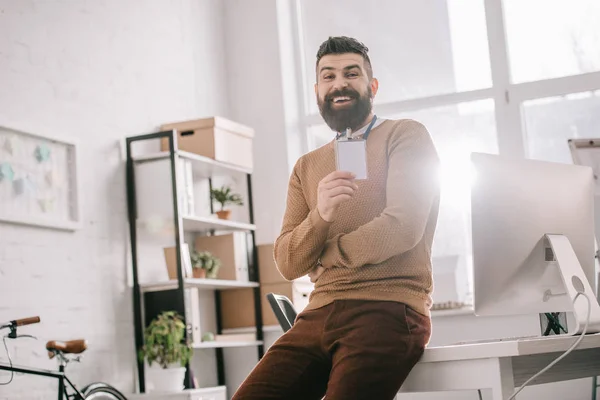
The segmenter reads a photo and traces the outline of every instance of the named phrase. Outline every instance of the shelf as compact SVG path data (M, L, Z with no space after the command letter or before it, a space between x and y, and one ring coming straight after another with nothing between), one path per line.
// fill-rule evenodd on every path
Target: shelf
M256 333L256 327L244 327L242 328L233 328L223 329L222 332L224 334L239 334L252 333ZM282 332L282 329L280 325L263 325L263 332Z
M197 288L207 290L224 290L229 289L250 288L259 287L258 283L254 282L249 282L215 279L196 279L190 278L184 280L184 288ZM178 285L178 281L176 280L167 281L140 285L142 293L171 290L176 289Z
M199 217L187 216L182 218L184 231L191 231L200 232L212 230L227 231L252 231L256 229L256 226L252 224L220 219L211 217Z
M252 220L243 216L224 221L206 210L196 213L181 207L176 219L171 209L172 204L184 205L182 196L188 193L182 189L194 188L203 192L212 186L233 180L243 196L249 199L252 192L252 165L244 166L236 165L239 159L224 162L179 149L163 151L157 146L145 154L139 154L149 147L139 148L136 156L131 156L132 142L151 140L155 142L166 136L165 131L127 137L128 155L128 168L134 167L139 173L128 173L126 178L128 191L127 202L130 210L136 210L136 199L143 198L150 199L152 207L139 213L127 213L130 226L139 226L151 234L161 233L169 229L173 232L175 225L182 235L181 240L190 243L190 235L225 234L236 232L250 233L244 241L250 256L257 251L254 235L257 226L248 222ZM143 256L161 257L161 243L153 242L156 237L140 234L139 239L132 228L130 232L130 245L140 241L141 246L133 246L131 255L135 289L134 294L134 315L150 316L167 309L176 309L185 319L186 324L192 324L195 330L200 329L200 322L217 322L209 325L219 327L221 323L218 297L213 299L217 291L241 289L252 293L253 303L260 300L259 282L218 279L198 279L190 277L182 280L161 276L149 281L139 282L138 273L141 269L135 249L144 251ZM214 372L225 371L225 359L218 356L223 348L240 348L258 352L258 362L263 353L264 342L260 334L224 335L214 334L214 341L202 342L199 337L192 347L199 352L217 352ZM226 400L225 387L220 392L213 388L206 388L202 393L194 391L182 391L172 398L191 399L210 398ZM134 318L135 339L136 349L143 345L144 318ZM203 291L191 307L183 303L190 302L183 289L197 289ZM156 209L171 210L167 215L158 215L159 222L149 218L158 213ZM248 201L242 215L253 215L252 203ZM165 393L151 393L149 398L165 399ZM142 386L143 370L136 374L138 387ZM201 303L197 308L195 302L202 303L208 300L206 311ZM206 193L206 200L210 206L210 193ZM176 171L171 170L172 161L175 161ZM153 198L157 192L161 194L161 198ZM145 398L149 395L144 394L137 398ZM150 253L153 244L155 253Z
M223 163L207 157L188 152L177 150L175 154L184 159L193 161L192 166L195 177L202 178L208 178L216 176L224 176L236 173L251 174L252 170L247 168L231 164ZM166 151L141 155L132 158L137 163L154 161L169 158L170 152Z
M203 342L199 344L194 344L193 347L195 349L220 348L243 347L249 347L263 345L263 341L210 341L208 342Z

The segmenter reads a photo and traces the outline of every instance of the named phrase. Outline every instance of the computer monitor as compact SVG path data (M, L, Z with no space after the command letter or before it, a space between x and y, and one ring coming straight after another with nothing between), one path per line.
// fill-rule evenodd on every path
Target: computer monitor
M573 312L577 326L569 334L581 333L587 320L588 304L583 296L576 297L578 292L585 291L591 303L588 333L600 332L600 307L596 299L594 227L594 183L593 172L589 167L532 160L508 158L492 154L472 153L471 158L474 175L471 193L474 295L475 315L505 315L536 314L550 312Z

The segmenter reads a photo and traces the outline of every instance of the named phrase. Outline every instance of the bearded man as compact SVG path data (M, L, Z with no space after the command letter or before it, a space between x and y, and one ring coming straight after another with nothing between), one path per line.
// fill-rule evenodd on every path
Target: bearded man
M232 399L290 399L314 400L393 399L411 370L421 357L431 335L430 307L433 284L431 264L431 249L437 222L440 196L438 155L429 133L421 123L410 119L384 119L373 114L373 102L379 84L373 73L367 47L355 39L346 37L329 37L317 51L315 92L321 115L332 131L332 141L302 156L295 165L289 181L287 204L281 231L275 243L274 257L281 276L290 281L308 274L315 285L306 308L299 314L292 328L273 344L239 388ZM336 170L335 140L366 140L367 179L356 180L351 172Z

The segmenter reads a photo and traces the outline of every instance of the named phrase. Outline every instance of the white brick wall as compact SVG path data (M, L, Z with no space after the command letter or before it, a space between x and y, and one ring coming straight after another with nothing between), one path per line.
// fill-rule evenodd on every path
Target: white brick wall
M223 8L219 0L193 0L28 1L0 0L0 126L80 140L83 220L83 229L74 233L0 224L0 320L40 314L43 323L22 330L40 337L37 341L26 339L8 342L15 363L55 369L55 363L47 359L43 344L49 339L87 338L90 345L82 364L69 366L76 383L83 384L96 379L111 382L127 393L133 390L134 353L131 294L126 282L127 256L127 236L124 170L118 143L125 136L155 131L160 123L215 114L228 116L222 35ZM10 386L0 386L0 399L54 399L55 382L47 378L17 376ZM7 360L0 346L0 359Z

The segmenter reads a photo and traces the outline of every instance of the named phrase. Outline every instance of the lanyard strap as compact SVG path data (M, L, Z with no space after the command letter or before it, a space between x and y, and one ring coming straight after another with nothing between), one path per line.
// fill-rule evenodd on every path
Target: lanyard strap
M377 117L375 114L372 120L367 129L363 135L364 140L367 140L369 134L376 121Z

